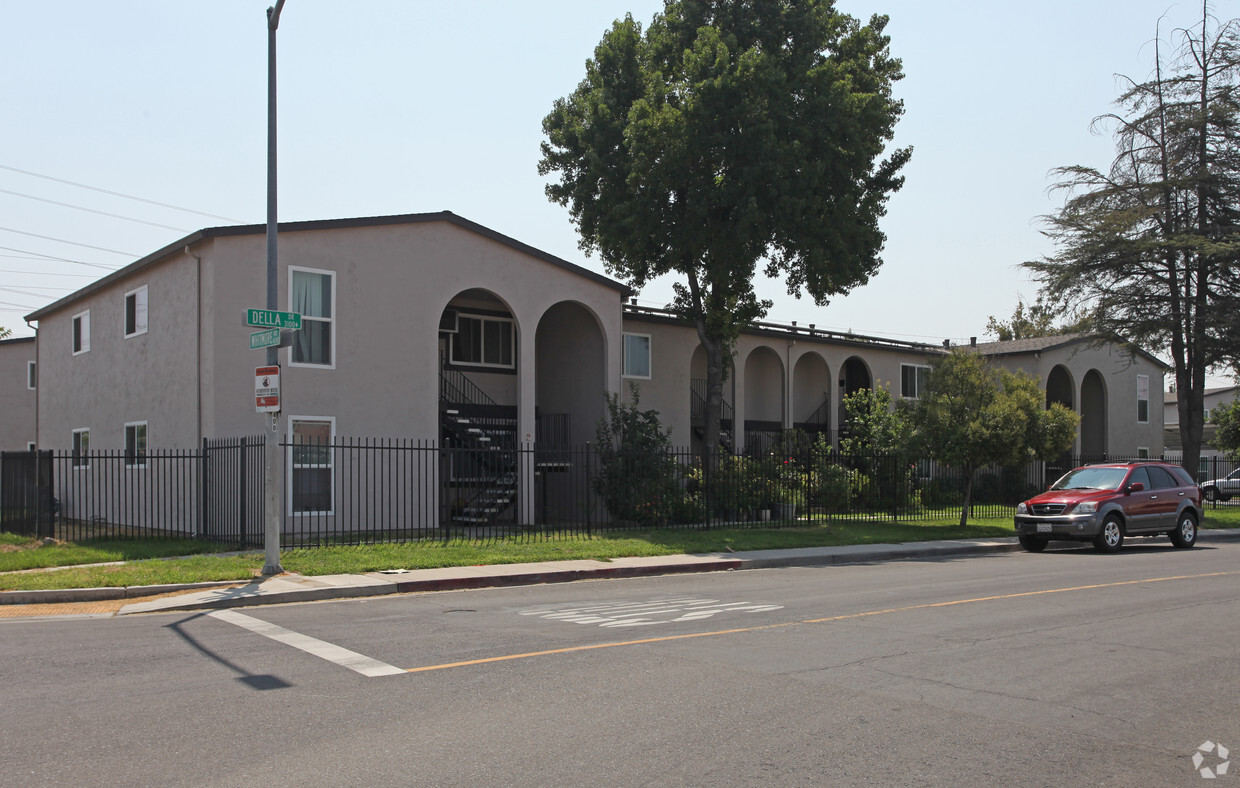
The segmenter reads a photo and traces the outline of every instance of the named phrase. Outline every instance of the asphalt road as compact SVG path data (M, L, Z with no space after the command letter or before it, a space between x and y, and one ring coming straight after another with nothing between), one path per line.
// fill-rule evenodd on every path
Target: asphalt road
M1202 785L1191 758L1204 742L1240 748L1240 543L1203 544L1189 551L1132 543L1114 557L1079 548L868 565L795 568L426 594L364 600L102 619L0 622L0 782L6 785L829 785ZM1200 762L1217 773L1224 760L1214 748ZM1240 766L1208 784L1240 783Z

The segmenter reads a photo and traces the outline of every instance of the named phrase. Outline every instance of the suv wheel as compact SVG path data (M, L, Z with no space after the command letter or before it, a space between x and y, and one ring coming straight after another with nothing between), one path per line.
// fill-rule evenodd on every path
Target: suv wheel
M1021 534L1018 538L1020 545L1026 550L1032 552L1042 552L1047 546L1049 539L1033 535Z
M1180 514L1177 527L1168 534L1174 546L1178 548L1190 548L1195 545L1198 534L1196 518L1191 512L1186 511Z
M1124 536L1120 519L1114 515L1109 515L1104 521L1100 530L1094 541L1095 548L1101 552L1116 552L1122 547Z
M1205 499L1210 502L1215 502L1219 500L1219 495L1217 489L1214 487L1206 487L1203 491Z

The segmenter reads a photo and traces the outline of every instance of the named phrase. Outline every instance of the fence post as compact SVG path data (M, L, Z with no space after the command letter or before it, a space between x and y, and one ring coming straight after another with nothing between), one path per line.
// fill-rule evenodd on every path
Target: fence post
M247 540L247 514L248 510L247 493L247 451L248 441L242 437L238 442L238 448L240 456L238 482L239 496L239 545L243 550Z
M210 456L208 440L203 437L200 459L200 499L199 503L200 515L200 535L207 538L211 535L209 502L210 498L210 477L209 470Z

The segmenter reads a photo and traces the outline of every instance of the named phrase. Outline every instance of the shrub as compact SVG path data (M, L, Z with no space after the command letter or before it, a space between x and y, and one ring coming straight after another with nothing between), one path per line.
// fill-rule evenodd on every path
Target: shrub
M645 526L665 525L682 496L679 467L671 453L670 432L661 426L656 410L639 410L639 392L637 386L632 384L632 404L622 404L618 395L607 397L608 417L599 421L596 430L597 469L592 480L593 488L614 518L633 521Z

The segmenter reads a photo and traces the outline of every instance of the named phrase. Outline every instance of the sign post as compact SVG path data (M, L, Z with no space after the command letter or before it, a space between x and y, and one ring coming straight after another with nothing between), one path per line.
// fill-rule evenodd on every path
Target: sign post
M276 0L275 5L266 9L268 36L268 107L266 265L266 310L248 310L246 322L255 325L250 319L279 318L281 323L269 322L257 323L261 328L300 328L300 315L295 315L294 325L284 326L282 316L276 310L278 298L277 265L277 226L276 65L276 40L280 14L286 0ZM280 562L280 535L282 520L282 510L276 469L280 450L278 435L279 420L278 343L266 346L266 367L276 369L276 406L271 412L269 428L265 430L265 457L264 534L265 562L261 573L265 576L272 576L284 572ZM256 405L258 380L256 375Z

